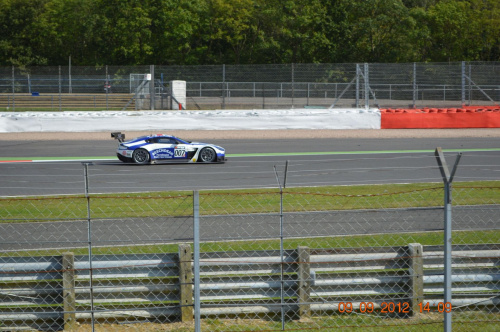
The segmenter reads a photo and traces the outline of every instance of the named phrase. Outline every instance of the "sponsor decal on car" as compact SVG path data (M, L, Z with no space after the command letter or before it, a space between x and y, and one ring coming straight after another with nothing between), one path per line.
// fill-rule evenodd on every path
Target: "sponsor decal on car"
M171 149L161 148L162 149L158 149L151 152L154 158L157 159L168 159L172 158L174 153L173 152Z

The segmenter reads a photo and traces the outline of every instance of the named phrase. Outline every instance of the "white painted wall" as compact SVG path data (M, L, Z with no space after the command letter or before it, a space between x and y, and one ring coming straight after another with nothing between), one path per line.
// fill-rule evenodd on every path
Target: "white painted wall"
M169 130L243 130L288 129L380 129L381 121L380 111L376 109L337 109L333 110L323 109L285 109L281 110L223 110L201 111L121 111L73 112L0 112L0 132L89 132L112 131Z

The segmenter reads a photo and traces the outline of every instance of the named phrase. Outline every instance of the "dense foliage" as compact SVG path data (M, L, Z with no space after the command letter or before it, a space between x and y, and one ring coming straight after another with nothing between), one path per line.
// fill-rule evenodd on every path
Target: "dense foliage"
M53 65L66 65L70 56L73 65L189 64L193 65L214 64L370 62L479 61L500 61L500 1L494 0L211 0L0 0L0 66Z

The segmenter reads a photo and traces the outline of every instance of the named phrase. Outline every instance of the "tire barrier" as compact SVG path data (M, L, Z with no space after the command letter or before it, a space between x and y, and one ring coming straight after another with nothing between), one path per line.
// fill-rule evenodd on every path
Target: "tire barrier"
M381 115L381 129L432 129L455 128L500 128L500 106L466 106L462 108L433 108L411 109L380 109Z

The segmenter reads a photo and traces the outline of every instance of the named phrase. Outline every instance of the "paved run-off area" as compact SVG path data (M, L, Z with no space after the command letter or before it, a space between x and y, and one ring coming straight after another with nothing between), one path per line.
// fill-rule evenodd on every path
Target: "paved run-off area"
M302 138L306 139L323 138L390 138L394 139L403 138L463 138L461 139L476 137L500 137L500 128L478 128L476 129L374 129L358 129L340 130L318 129L255 130L184 130L160 131L156 130L152 131L124 131L127 138L131 138L153 133L170 134L176 136L189 138L191 140L228 139L279 139ZM109 132L16 132L14 133L0 133L0 140L15 140L22 141L45 140L107 140L111 139Z

